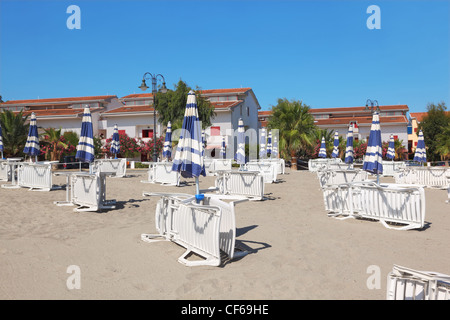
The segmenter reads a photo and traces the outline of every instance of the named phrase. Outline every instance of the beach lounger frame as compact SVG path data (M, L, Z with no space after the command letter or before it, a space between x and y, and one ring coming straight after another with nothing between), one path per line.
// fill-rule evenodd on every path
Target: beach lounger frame
M331 170L327 169L325 170L318 170L317 175L319 182L321 188L322 188L328 185L336 185L354 182L359 182L368 180L368 175L367 171L355 169L347 170L341 170L343 169L335 170Z
M424 167L406 167L400 169L394 173L394 178L396 183L403 184L415 184L424 186L430 188L447 189L450 185L449 180L446 176L450 174L450 168Z
M309 159L308 162L308 170L311 172L315 172L319 170L320 169L328 169L330 164L341 164L344 166L349 167L349 165L342 162L343 161L339 158L319 158L315 159Z
M217 171L217 176L215 182L215 189L218 194L237 196L243 196L251 200L259 201L264 199L264 176L258 171L248 171L231 170L227 171Z
M180 186L181 180L181 174L177 171L172 171L173 162L161 161L163 162L150 162L149 165L148 176L148 180L143 180L140 182L147 183L155 183L164 185L175 186Z
M425 193L423 187L411 185L400 185L394 184L378 185L373 182L354 182L354 183L326 186L323 189L325 209L329 212L329 216L341 219L354 218L360 218L380 221L386 228L398 230L420 229L424 227L425 211Z
M17 182L20 187L29 188L29 190L40 191L49 191L57 188L53 186L52 179L52 165L59 162L55 161L49 162L23 162L19 163L17 170Z
M450 300L450 276L448 275L434 272L413 270L405 267L394 265L393 270L388 274L387 281L387 285L386 300Z
M112 177L125 177L127 168L127 158L121 158L117 159L97 159L93 161L90 165L90 173L101 172L106 172L110 173Z
M394 161L384 160L382 161L383 171L382 176L389 176L393 177L395 173L402 169L406 168L406 162L402 161Z
M164 240L174 242L187 249L177 261L187 266L197 266L202 265L219 266L221 262L221 252L225 253L229 259L236 259L245 256L248 252L244 250L236 250L235 204L248 200L243 197L238 198L215 195L205 195L204 200L197 204L194 196L183 194L145 193L142 196L160 196L155 213L155 221L158 234L142 234L141 239L146 242L152 242ZM188 256L194 253L201 256L202 260L189 260ZM227 203L224 199L233 200Z
M0 181L11 181L11 172L10 167L7 162L8 161L2 160L0 160Z
M278 172L276 163L268 162L249 162L244 165L245 170L250 171L259 171L262 175L264 178L264 182L267 183L272 183L277 182L277 172Z

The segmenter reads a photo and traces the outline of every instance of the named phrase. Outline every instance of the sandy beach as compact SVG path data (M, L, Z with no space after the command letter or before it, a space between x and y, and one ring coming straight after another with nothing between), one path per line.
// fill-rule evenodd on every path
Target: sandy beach
M316 174L306 171L291 171L287 167L285 175L279 175L280 182L264 185L268 200L239 203L236 208L237 241L251 252L241 259L227 262L219 267L186 267L176 260L186 250L172 242L145 243L140 239L141 233L156 233L154 215L157 198L141 196L143 191L196 193L192 179L186 186L175 187L141 183L147 178L146 170L127 170L127 178L107 178L107 199L117 200L117 209L101 212L74 212L71 206L56 206L52 201L64 201L65 189L46 192L30 191L26 189L0 189L0 300L29 299L130 299L163 300L169 299L236 300L321 299L342 300L385 300L387 276L394 264L415 269L450 274L450 205L445 203L447 190L426 189L426 227L421 230L400 231L387 229L379 222L352 219L338 220L327 216ZM68 266L79 266L81 285L80 289L69 289L66 282L69 277ZM367 271L371 265L380 269L380 288L368 288L367 281L371 274ZM200 188L205 189L214 185L214 177L200 177ZM65 185L65 177L53 176L54 185ZM393 181L391 177L380 181Z

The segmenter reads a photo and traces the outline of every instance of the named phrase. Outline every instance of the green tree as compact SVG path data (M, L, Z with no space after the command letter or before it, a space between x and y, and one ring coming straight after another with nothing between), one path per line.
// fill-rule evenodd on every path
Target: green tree
M299 101L294 100L289 101L286 98L282 99L278 99L277 105L272 107L272 116L271 116L267 126L270 129L279 129L279 151L281 156L286 160L291 160L292 168L296 170L296 154L301 148L305 148L312 145L311 137L310 136L315 127L313 117L309 112L310 107Z
M436 150L440 155L441 156L441 160L450 160L450 123L445 127L443 128L442 132L437 135L436 138L437 145Z
M312 145L312 147L316 147L312 151L314 157L318 157L319 150L321 145L322 137L324 137L326 147L327 155L330 156L333 149L334 141L334 130L324 129L318 128L316 125L314 129L310 134L310 137Z
M183 119L186 107L187 98L188 94L191 89L185 82L180 79L178 83L174 86L174 90L169 90L165 93L158 92L156 95L156 109L159 115L159 122L166 126L169 121L171 121L172 125ZM211 126L211 121L215 116L214 109L208 100L203 97L200 93L201 90L198 87L194 90L196 94L198 108L199 118L202 122L202 127L205 128Z
M0 115L0 124L2 128L4 151L4 157L10 157L21 156L26 143L29 129L29 124L26 123L28 115L24 116L22 110L17 114L9 110L4 110Z
M68 147L68 146L65 142L61 141L62 136L61 133L61 128L57 129L53 128L46 128L48 129L44 129L44 131L42 135L40 135L44 137L43 142L44 145L47 146L48 154L50 159L48 160L53 161L59 161L60 155L61 153L59 149L64 149Z
M446 107L444 101L436 105L433 103L429 103L427 106L427 115L423 118L418 127L423 132L425 143L427 150L427 161L437 161L441 160L441 155L439 151L439 144L438 135L442 133L444 129L450 124L450 114L446 112Z

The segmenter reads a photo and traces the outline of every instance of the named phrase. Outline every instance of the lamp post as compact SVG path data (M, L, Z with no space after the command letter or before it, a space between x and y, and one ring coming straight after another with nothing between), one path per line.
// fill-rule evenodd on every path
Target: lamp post
M377 100L373 100L367 99L365 109L365 111L368 111L369 109L369 103L370 105L370 109L373 115L375 108L375 112L380 112L380 108L379 107L378 102Z
M154 121L153 136L154 145L153 156L153 162L157 162L156 139L156 100L157 86L157 82L158 78L162 79L162 86L159 90L159 92L164 93L168 92L167 91L167 90L164 77L160 74L158 74L154 75L148 72L144 73L141 86L139 88L143 91L147 90L149 88L146 84L146 80L147 80L151 79L152 83L153 106L154 111L153 114Z

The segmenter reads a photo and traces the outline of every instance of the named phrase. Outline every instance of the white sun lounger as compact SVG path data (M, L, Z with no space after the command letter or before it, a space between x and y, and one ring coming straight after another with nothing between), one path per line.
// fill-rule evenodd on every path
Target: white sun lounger
M0 159L0 181L11 181L11 173L10 166L6 160Z
M277 174L285 174L285 160L282 158L267 158L269 159L250 160L250 163L256 162L265 163L271 163L275 164L277 170Z
M234 207L236 203L248 200L244 198L232 198L215 195L206 195L199 205L197 204L194 196L183 194L143 193L144 196L157 196L162 198L158 201L155 213L155 221L158 234L142 234L140 238L144 241L149 242L164 240L172 241L186 248L186 252L178 259L179 262L188 266L208 265L213 266L219 266L221 262L221 252L225 253L229 259L234 259L242 257L248 253L245 251L238 251L235 246L236 238L235 215ZM188 258L193 252L204 259L199 260L189 260ZM233 200L229 202L224 202L225 198Z
M426 187L432 188L447 189L449 186L449 181L447 176L450 172L450 168L428 167L407 167L400 169L394 173L394 178L396 183L405 184L413 184L422 185Z
M425 211L425 195L423 187L410 185L400 185L394 184L378 185L373 182L355 182L346 184L326 186L323 189L324 202L326 211L328 211L330 216L343 219L350 218L362 218L380 221L386 228L399 230L420 229L424 227ZM393 222L399 226L392 226Z
M395 161L383 160L382 163L383 168L383 172L382 175L385 176L394 176L395 173L402 169L406 168L406 163L403 161Z
M17 182L20 187L29 188L29 190L48 191L55 189L52 183L52 165L59 162L55 161L48 162L23 162L19 163L17 170Z
M245 170L250 171L258 171L263 175L265 184L266 183L273 183L277 181L277 172L278 172L276 163L262 162L249 162L244 165Z
M392 272L389 273L387 279L387 291L386 300L450 300L450 276L448 275L434 272L424 271L419 271L395 265L394 266Z
M317 174L319 181L321 189L322 188L328 185L336 185L354 182L359 182L368 180L368 173L363 170L344 170L338 169L340 170L317 170Z
M347 168L350 166L347 164L341 162L343 161L339 158L319 158L315 159L309 159L308 164L308 170L311 172L315 172L320 169L328 169L330 164L341 164L345 167L343 168Z
M215 188L219 194L225 195L240 196L246 197L250 200L264 200L264 176L258 171L248 171L230 170L228 171L217 171L217 176L215 182Z
M180 185L181 177L180 173L177 171L172 171L173 162L164 161L162 162L149 162L148 179L140 182L147 183L158 183L163 185L178 186Z
M95 161L90 164L90 171L91 173L100 172L105 172L112 173L113 178L114 177L125 177L126 173L127 165L127 159L125 158L120 158L118 159L99 159L93 160Z
M231 170L232 170L232 160L230 159L204 159L205 171L207 176L214 176L216 175L216 171Z

